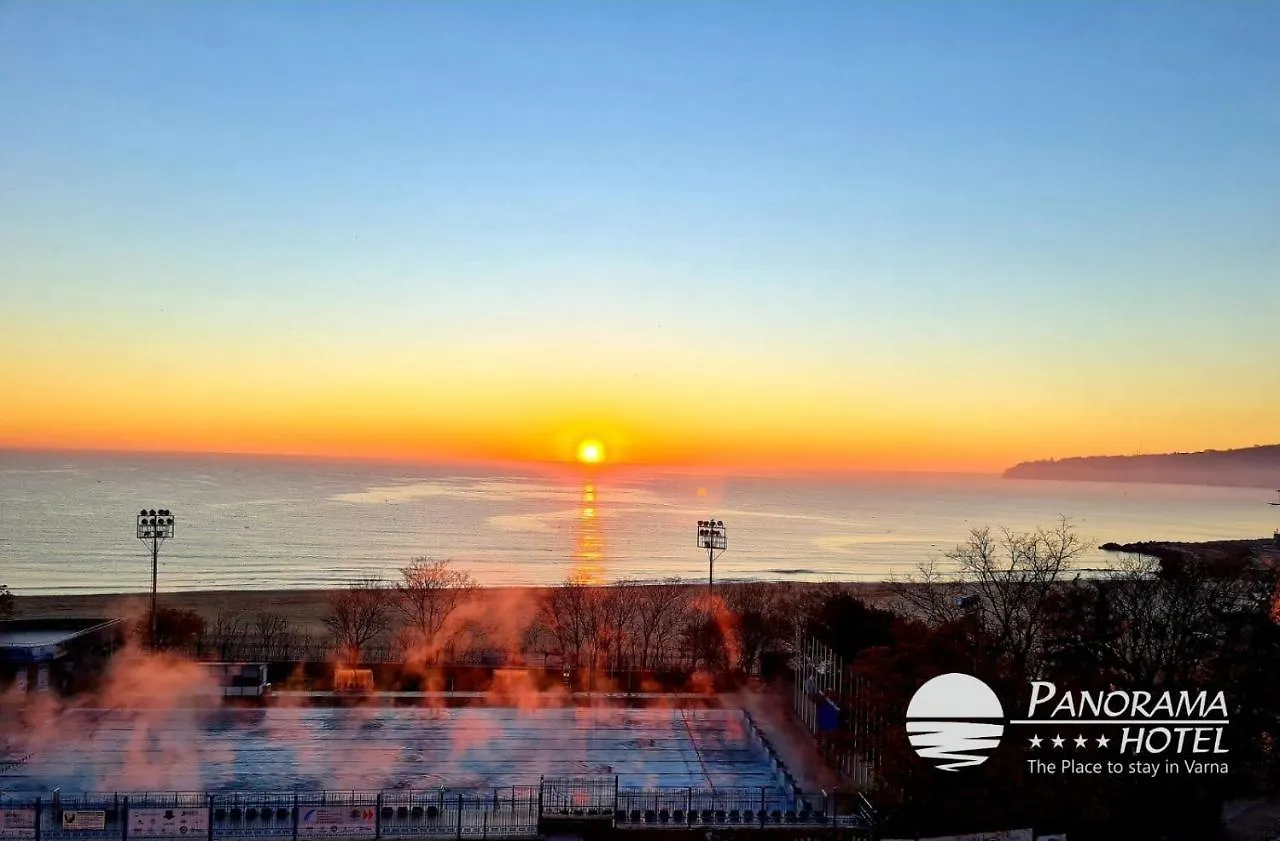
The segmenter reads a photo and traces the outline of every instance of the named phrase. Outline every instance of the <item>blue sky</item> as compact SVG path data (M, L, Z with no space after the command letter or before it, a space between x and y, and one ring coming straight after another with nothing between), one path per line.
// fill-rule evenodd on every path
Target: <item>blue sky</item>
M1169 423L1168 446L1240 445L1280 427L1280 396L1263 395L1280 299L1280 57L1280 4L1255 2L540 2L0 3L0 276L10 359L47 366L69 344L95 353L123 342L201 360L212 377L229 340L242 352L300 354L322 347L360 367L410 344L425 357L502 343L530 369L558 364L566 343L612 362L574 367L577 378L683 353L689 365L775 362L787 370L819 372L833 390L863 388L924 417L979 391L1001 404L1027 395L1046 413L1073 399L1101 407L1180 388L1175 412L1105 423L1073 445L1131 449L1152 423ZM1209 410L1226 400L1245 409L1234 421ZM976 423L998 438L1000 406ZM164 320L141 326L137 314L159 308L162 289ZM21 388L24 374L0 371L0 384Z

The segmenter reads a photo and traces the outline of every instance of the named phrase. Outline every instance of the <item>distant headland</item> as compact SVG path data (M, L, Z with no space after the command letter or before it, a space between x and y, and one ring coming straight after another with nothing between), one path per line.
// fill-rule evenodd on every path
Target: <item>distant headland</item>
M1227 450L1208 450L1199 452L1125 456L1094 456L1024 462L1003 471L1004 478L1020 479L1210 485L1239 487L1280 488L1280 444Z

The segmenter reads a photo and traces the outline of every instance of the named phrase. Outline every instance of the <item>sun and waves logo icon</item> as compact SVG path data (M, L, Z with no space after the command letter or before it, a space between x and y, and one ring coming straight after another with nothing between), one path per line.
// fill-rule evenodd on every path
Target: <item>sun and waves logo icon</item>
M947 673L931 679L919 688L908 705L906 727L911 745L921 757L932 762L941 770L956 771L965 767L980 765L988 759L987 753L998 747L1003 733L1004 712L999 697L982 681L965 673Z

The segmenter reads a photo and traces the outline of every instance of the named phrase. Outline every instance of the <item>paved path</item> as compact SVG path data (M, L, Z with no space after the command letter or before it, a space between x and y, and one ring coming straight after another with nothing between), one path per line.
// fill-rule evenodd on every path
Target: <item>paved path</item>
M762 688L749 688L736 693L723 696L725 705L740 708L749 712L761 732L769 741L778 757L787 767L803 792L819 795L822 791L834 791L838 785L838 778L824 761L808 731L793 718L785 698Z

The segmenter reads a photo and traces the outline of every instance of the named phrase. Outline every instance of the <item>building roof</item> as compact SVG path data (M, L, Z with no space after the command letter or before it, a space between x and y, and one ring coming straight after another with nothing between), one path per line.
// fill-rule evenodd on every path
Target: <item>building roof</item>
M25 619L0 621L0 661L19 662L38 662L56 659L65 654L67 645L80 638L97 635L120 624L122 620L97 618L58 618L54 619Z

